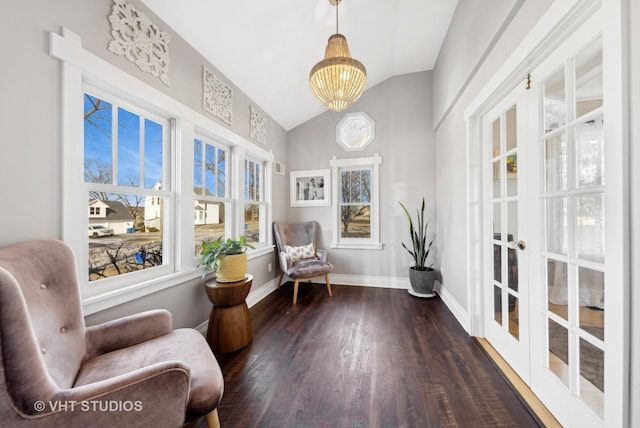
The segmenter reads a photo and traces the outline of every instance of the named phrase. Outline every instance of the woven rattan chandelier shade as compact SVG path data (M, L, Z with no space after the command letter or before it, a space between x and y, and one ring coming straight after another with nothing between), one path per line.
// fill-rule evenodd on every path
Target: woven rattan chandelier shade
M310 72L309 81L312 90L316 98L330 110L341 111L359 99L364 89L366 82L366 70L363 64L358 60L351 58L346 38L337 32L329 38L324 59L317 63ZM336 6L336 26L338 31L337 18L337 3Z

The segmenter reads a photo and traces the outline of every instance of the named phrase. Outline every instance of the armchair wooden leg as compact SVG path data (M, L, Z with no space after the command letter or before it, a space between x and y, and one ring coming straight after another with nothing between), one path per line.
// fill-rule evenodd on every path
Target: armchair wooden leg
M214 410L207 414L206 417L207 424L208 428L220 428L220 424L217 409L214 409Z
M329 296L332 297L332 293L331 286L328 274L325 274L325 279L328 292Z
M295 305L297 302L297 298L299 282L299 279L295 279L294 284L294 289L293 304Z
M278 280L277 288L279 289L281 285L283 277L284 277L284 272L281 272L281 273Z

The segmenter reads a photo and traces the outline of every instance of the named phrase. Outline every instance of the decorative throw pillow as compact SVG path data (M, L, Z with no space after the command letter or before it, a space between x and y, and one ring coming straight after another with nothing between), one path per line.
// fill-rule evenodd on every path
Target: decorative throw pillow
M306 259L315 257L315 251L314 244L312 243L310 244L296 247L285 245L285 253L291 257L292 263L302 259Z

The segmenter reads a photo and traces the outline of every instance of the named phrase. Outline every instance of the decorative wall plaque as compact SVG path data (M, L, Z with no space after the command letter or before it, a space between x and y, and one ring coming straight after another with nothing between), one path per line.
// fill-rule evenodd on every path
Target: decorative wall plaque
M228 124L232 125L232 89L218 78L215 74L203 66L203 106L204 110L212 114Z
M259 142L266 145L267 123L267 119L256 109L252 106L250 106L250 137Z
M340 121L336 127L336 138L338 143L347 151L356 151L363 150L369 143L375 139L375 122L369 116L362 112L346 114L344 118Z
M108 50L118 55L123 56L133 62L143 71L158 77L169 87L170 83L168 68L170 62L169 53L170 34L161 30L142 12L137 11L134 6L128 4L123 0L113 0L114 4L109 20L111 24L113 40L108 44Z

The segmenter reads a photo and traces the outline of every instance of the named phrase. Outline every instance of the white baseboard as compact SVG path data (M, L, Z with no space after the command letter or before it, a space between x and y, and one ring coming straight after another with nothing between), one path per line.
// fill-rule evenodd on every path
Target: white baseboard
M264 284L258 288L250 292L246 299L248 307L252 307L270 294L276 290L278 278L273 278L272 280Z
M361 286L384 288L403 289L407 289L410 287L409 278L393 277L372 276L337 274L330 274L330 280L332 284L340 285ZM317 282L324 282L322 279Z
M354 286L377 287L383 288L402 289L408 290L410 286L408 278L371 276L336 274L332 274L330 277L332 284ZM464 329L469 333L469 320L467 312L439 281L436 280L435 289L442 300ZM278 278L273 278L272 280L264 284L250 293L247 297L246 301L248 306L251 307L258 303L276 290ZM205 335L207 330L208 320L196 326L196 330ZM324 283L324 279L318 277L314 282Z
M469 331L469 318L467 312L439 281L436 281L435 288L438 294L442 300L468 334Z

